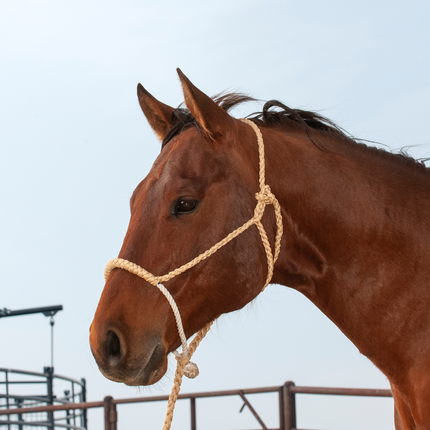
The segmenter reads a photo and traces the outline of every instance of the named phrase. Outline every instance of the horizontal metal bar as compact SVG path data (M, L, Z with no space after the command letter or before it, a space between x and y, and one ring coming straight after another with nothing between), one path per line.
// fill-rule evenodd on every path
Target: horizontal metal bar
M293 393L298 394L308 394L331 395L354 396L386 397L392 397L391 391L386 389L365 389L343 388L321 387L308 387L292 386L288 389Z
M0 385L4 385L21 384L46 384L46 381L6 381L0 381Z
M15 369L1 368L0 367L0 372L6 373L10 373L26 375L30 375L35 376L42 377L46 379L47 375L43 373L38 372L24 371Z
M37 313L42 313L46 316L53 316L59 311L63 310L63 305L55 305L53 306L41 307L17 310L13 311L5 308L1 310L0 314L0 318L15 316L25 315Z
M4 420L0 420L0 425L24 425L28 427L38 426L50 428L50 423L47 421L32 422L28 421L14 421L10 420L8 421ZM55 428L60 427L75 430L87 430L83 428L72 424L55 423L55 424Z
M44 373L25 371L14 369L0 368L0 373L8 374L27 375L43 378L46 379L43 381L29 381L28 383L46 383L46 380L48 377L48 375ZM84 386L83 382L78 380L73 379L62 375L55 374L51 376L55 379L60 379L69 382L74 383L82 387ZM27 380L22 382L20 381L0 381L0 384L13 383L27 383Z
M53 377L55 379L60 379L69 382L71 382L80 386L81 387L85 386L84 385L82 381L80 381L64 376L56 374L54 374Z
M0 420L0 425L17 425L36 426L42 426L46 427L49 426L50 423L46 421L47 422L39 421L40 422L16 421L10 420L8 421L4 420Z
M0 398L11 399L25 400L29 400L40 403L46 403L48 400L48 396L41 396L21 395L14 395L10 394L12 395L0 395ZM58 399L54 399L55 402Z
M361 396L386 397L391 397L391 390L373 389L330 388L324 387L310 387L290 386L290 392L297 394L311 394L334 395ZM95 408L104 406L103 400L98 402L88 402L63 405L54 405L35 407L27 407L4 410L0 410L0 415L10 415L23 414L35 412L48 412L66 410ZM253 394L279 392L279 386L271 387L255 388L239 390L230 390L180 394L177 399L204 398L230 396L245 394ZM113 404L125 404L149 402L162 401L167 401L170 396L152 396L135 398L115 399L111 400Z
M76 413L73 415L66 415L60 417L59 418L57 414L57 416L54 420L54 422L68 420L75 418L77 419L78 418L84 415L84 413L82 412L80 413ZM64 412L68 412L66 411L56 411L59 413Z
M275 392L278 393L280 388L278 387L271 387L255 388L239 390L230 390L218 391L204 392L181 394L178 395L178 399L204 398L207 397L216 397L229 396L240 395L241 392L245 394L255 394ZM164 401L168 400L169 396L167 394L162 396L152 396L135 398L115 399L111 400L115 404L139 403L155 401Z
M356 396L392 397L391 391L382 389L360 389L342 388L320 387L307 387L293 386L289 389L292 393L305 394L345 395ZM216 397L240 395L240 391L246 394L253 394L275 392L279 392L279 387L266 387L264 388L256 388L240 390L230 390L207 392L180 394L177 399L184 399L210 397ZM166 395L162 396L152 396L135 398L113 399L113 404L138 403L157 401L164 401L168 400L169 396Z
M87 409L94 408L103 407L104 405L103 401L99 401L95 402L87 402L79 403L64 405L53 405L37 407L31 407L19 408L4 410L0 410L0 415L10 415L31 413L40 412L49 412L66 410L81 409Z

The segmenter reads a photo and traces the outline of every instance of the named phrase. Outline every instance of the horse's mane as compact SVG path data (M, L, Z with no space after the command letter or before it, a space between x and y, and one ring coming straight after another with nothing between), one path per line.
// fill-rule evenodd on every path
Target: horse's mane
M324 151L332 152L317 137L338 137L346 146L350 145L362 151L367 152L377 157L384 158L405 166L409 166L423 172L430 172L423 162L426 160L416 160L402 149L399 153L393 153L373 146L369 146L364 142L377 143L353 137L329 119L315 112L298 109L293 109L276 100L270 100L264 104L262 112L257 112L246 116L258 125L288 131L296 130L305 132L314 145ZM203 131L191 113L181 105L173 111L173 121L171 127L162 142L162 148L174 137L190 127L195 127L203 133ZM217 94L212 99L221 107L227 111L245 102L258 100L240 93Z

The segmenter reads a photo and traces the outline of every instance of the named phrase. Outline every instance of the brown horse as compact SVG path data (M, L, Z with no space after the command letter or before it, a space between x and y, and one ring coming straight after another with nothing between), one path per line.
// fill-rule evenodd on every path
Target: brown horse
M427 237L430 227L430 175L426 167L410 158L369 147L349 137L328 120L314 113L291 109L276 101L266 103L262 112L250 118L262 131L266 154L266 181L281 204L284 231L272 281L299 290L325 313L343 332L389 379L395 402L396 429L430 429L430 242ZM229 115L227 109L250 98L235 94L211 99L195 87L179 70L187 109L174 109L158 101L139 85L138 92L139 102L151 126L162 143L162 149L149 174L137 187L131 199L131 220L119 256L137 264L156 275L162 275L192 260L252 217L259 188L258 178L259 160L255 134L251 127ZM127 271L116 269L109 275L90 330L91 348L102 373L110 379L132 385L154 384L166 373L167 355L181 344L171 307L157 288ZM253 226L210 257L165 284L180 309L186 336L191 336L219 315L241 308L257 296L265 282L268 270L266 256L257 228ZM273 249L276 227L274 212L267 209L262 220Z

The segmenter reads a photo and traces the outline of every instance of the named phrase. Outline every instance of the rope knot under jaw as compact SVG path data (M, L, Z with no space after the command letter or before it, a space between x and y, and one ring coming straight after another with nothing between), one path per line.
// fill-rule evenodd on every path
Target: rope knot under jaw
M187 378L192 379L196 378L199 374L199 369L197 365L191 361L187 363L184 368L184 374Z
M274 195L271 191L271 189L269 185L264 185L261 190L257 193L256 192L255 197L257 201L266 204L264 205L273 204L276 199Z
M191 356L188 352L188 350L186 354L184 352L180 353L177 351L173 351L173 354L179 365L183 367L183 372L186 377L190 379L192 379L196 378L199 374L199 369L197 365L193 362L190 361Z

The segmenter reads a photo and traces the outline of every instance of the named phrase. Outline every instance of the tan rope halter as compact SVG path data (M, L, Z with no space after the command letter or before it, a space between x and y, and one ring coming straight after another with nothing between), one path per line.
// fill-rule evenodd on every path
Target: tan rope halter
M247 222L206 251L187 263L165 275L156 276L134 263L120 258L114 258L107 263L104 273L105 282L113 269L120 268L128 271L142 278L158 288L167 299L173 311L182 345L182 353L174 352L177 363L173 387L169 398L163 430L170 430L175 405L179 392L183 374L190 378L196 377L199 373L196 365L189 361L201 341L209 330L213 322L209 323L199 331L188 346L179 310L172 296L163 284L178 275L193 267L203 260L207 258L251 226L255 224L259 231L266 253L268 265L268 271L266 281L262 289L262 292L269 283L272 277L275 263L279 255L281 238L283 233L283 225L280 205L269 186L265 184L265 162L263 138L258 126L248 119L239 120L251 126L256 133L259 152L259 179L260 191L255 195L257 202L254 212L254 216ZM273 253L265 230L261 222L265 208L269 203L274 206L277 228L274 251Z

